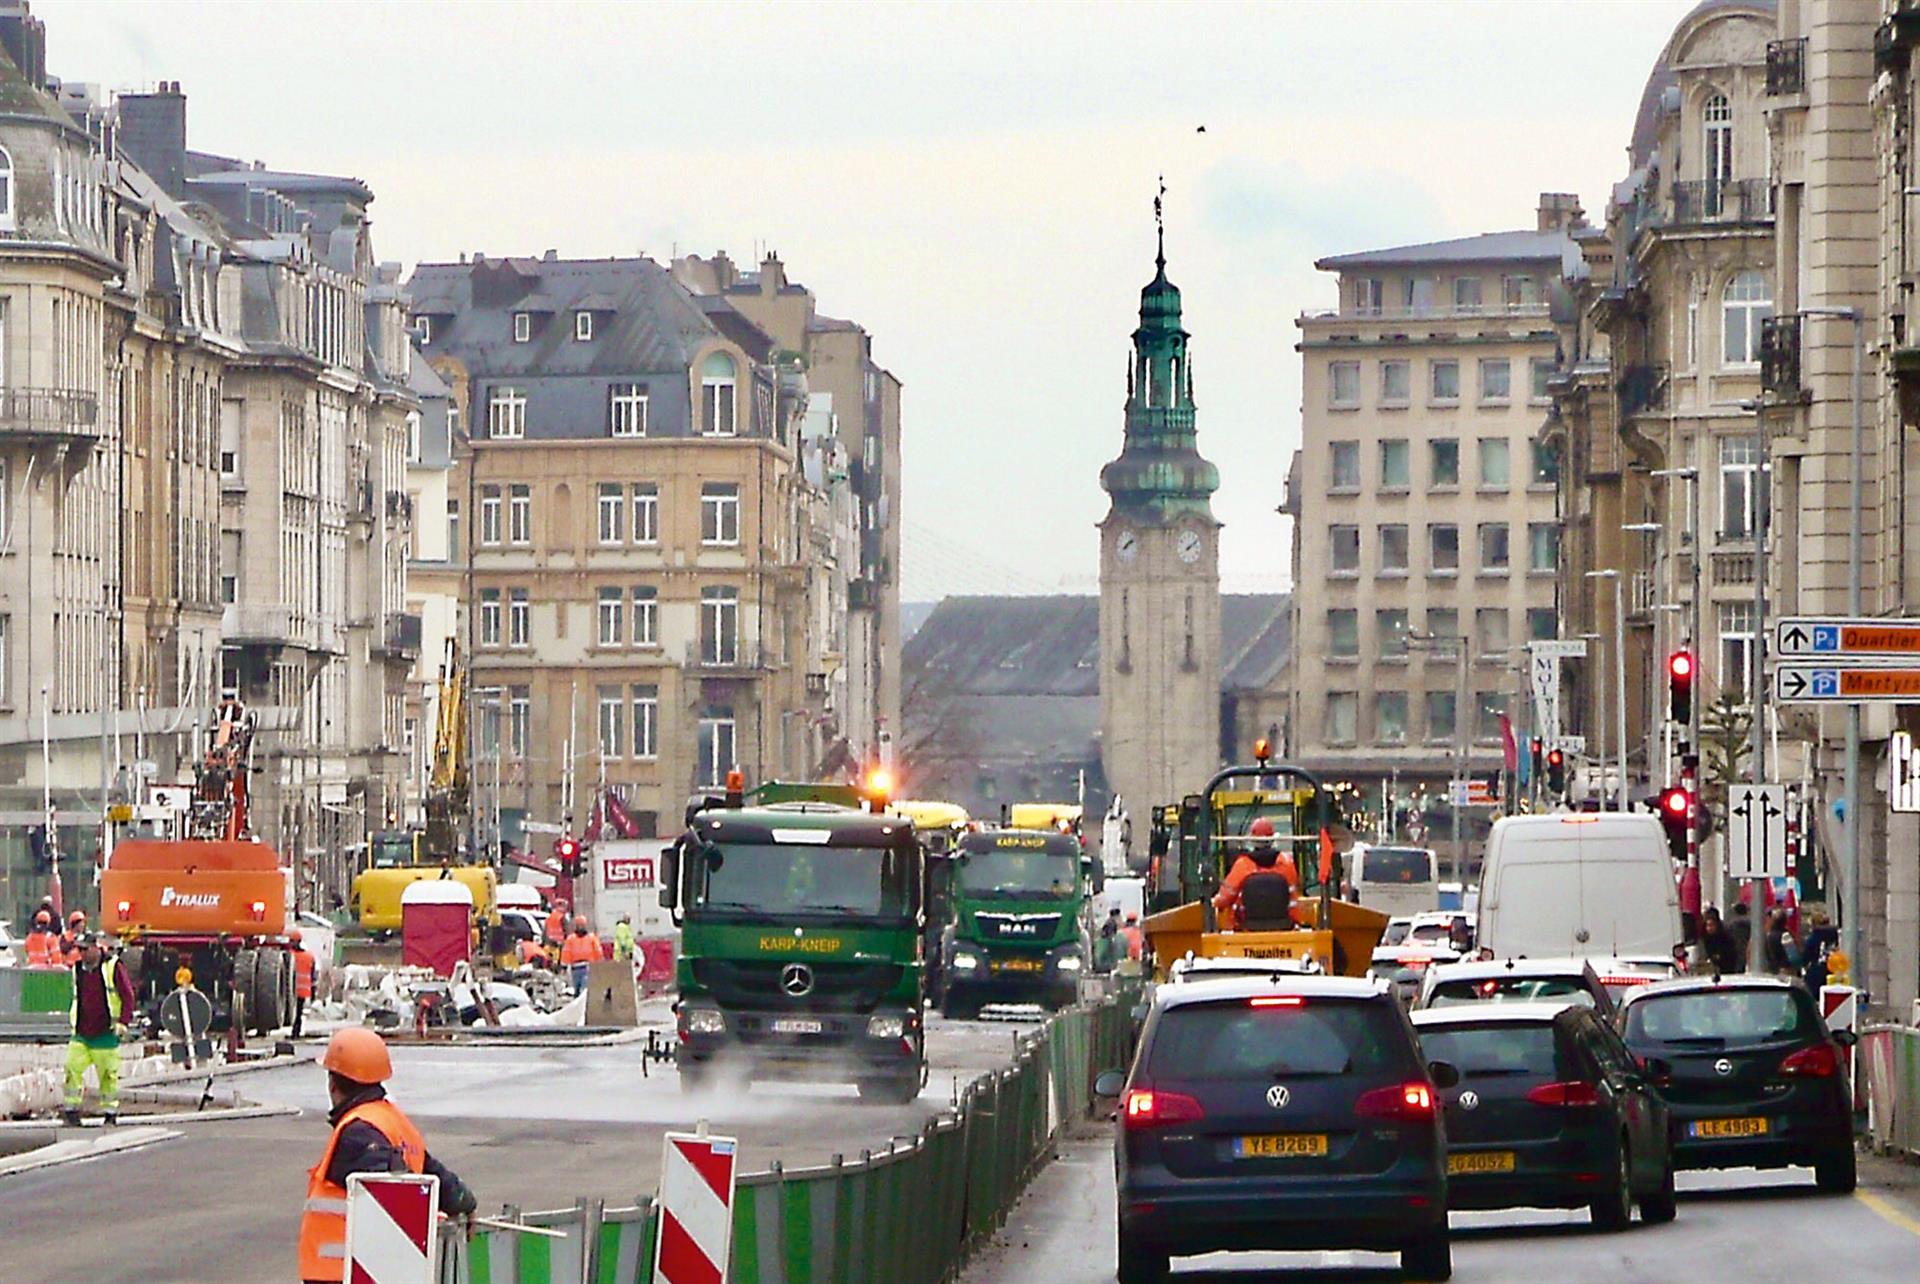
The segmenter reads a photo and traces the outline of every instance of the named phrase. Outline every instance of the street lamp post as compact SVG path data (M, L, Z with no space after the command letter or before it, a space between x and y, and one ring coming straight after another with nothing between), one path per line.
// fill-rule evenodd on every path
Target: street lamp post
M1661 720L1657 712L1659 704L1658 687L1662 652L1659 614L1676 608L1657 601L1649 601L1650 619L1649 633L1647 702L1645 706L1646 755L1646 772L1650 786L1657 786L1664 776L1658 767ZM1649 570L1649 596L1656 599L1660 595L1652 592L1652 585L1658 582L1661 562L1663 526L1656 521L1623 524L1622 529L1624 533L1638 533L1649 537L1650 547L1647 563Z
M1623 606L1622 575L1618 568L1586 572L1587 579L1607 579L1612 581L1614 604L1615 729L1615 745L1618 776L1616 781L1615 810L1627 811L1626 756L1626 707L1625 652L1626 630ZM1604 769L1604 751L1602 759Z

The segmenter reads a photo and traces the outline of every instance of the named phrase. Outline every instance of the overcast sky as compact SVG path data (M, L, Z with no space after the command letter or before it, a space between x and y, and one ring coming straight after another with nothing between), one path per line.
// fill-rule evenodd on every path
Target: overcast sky
M1154 180L1166 174L1169 275L1182 289L1193 344L1201 450L1222 467L1223 586L1242 592L1286 587L1289 531L1275 511L1300 425L1295 315L1333 302L1331 282L1310 265L1325 254L1530 225L1541 190L1577 191L1596 219L1623 167L1632 114L1655 56L1693 0L1522 0L1512 3L1067 4L538 4L39 0L53 74L118 90L179 79L188 97L190 145L283 167L357 175L372 185L376 253L408 263L471 252L592 256L776 250L826 311L866 325L878 360L905 381L904 596L923 600L954 592L1093 591L1097 585L1098 469L1120 448L1126 347L1152 263Z

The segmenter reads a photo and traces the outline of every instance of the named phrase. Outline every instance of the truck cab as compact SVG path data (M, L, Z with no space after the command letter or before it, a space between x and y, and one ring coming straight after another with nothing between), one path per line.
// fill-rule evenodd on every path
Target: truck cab
M943 935L941 1011L949 1017L972 1016L989 1002L1038 1003L1056 1009L1073 1003L1090 954L1086 921L1089 890L1080 842L1073 834L1054 830L1007 829L965 834L951 857L951 919Z
M923 928L925 857L911 820L831 803L793 800L747 806L735 792L731 805L703 806L690 815L688 829L662 857L661 901L680 921L676 1063L683 1088L697 1089L720 1077L853 1081L864 1098L901 1104L916 1097L925 1081Z

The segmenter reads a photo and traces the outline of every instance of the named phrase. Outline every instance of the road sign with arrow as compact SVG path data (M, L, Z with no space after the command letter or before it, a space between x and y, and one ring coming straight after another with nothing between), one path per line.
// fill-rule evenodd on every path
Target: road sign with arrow
M1783 656L1806 656L1835 661L1895 661L1909 658L1920 659L1920 619L1887 619L1820 617L1790 617L1778 620L1775 630L1776 654Z
M1735 784L1729 787L1728 824L1728 852L1729 874L1736 879L1785 878L1789 873L1787 853L1787 786L1772 784Z
M1792 703L1920 703L1920 667L1851 666L1783 662L1775 668L1774 688L1776 701Z

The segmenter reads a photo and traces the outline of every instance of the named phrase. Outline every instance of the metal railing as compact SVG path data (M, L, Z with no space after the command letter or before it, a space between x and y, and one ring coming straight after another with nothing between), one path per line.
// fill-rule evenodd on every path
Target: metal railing
M28 387L0 388L0 435L22 438L34 437L88 439L97 438L98 399L94 394L75 390Z
M1544 300L1522 302L1454 303L1450 302L1419 305L1384 305L1377 307L1344 306L1338 309L1327 309L1301 312L1299 319L1308 321L1346 319L1389 320L1428 320L1454 318L1538 318L1550 315L1550 303Z
M1805 59L1807 40L1804 36L1790 39L1772 41L1767 45L1765 91L1768 96L1800 94L1805 88Z
M995 1232L1069 1125L1087 1116L1094 1102L1092 1082L1104 1070L1126 1068L1135 1035L1136 988L1124 986L1108 997L1065 1010L1019 1041L1011 1065L980 1076L962 1091L953 1109L928 1121L918 1133L811 1168L789 1170L776 1162L765 1172L740 1175L736 1184L728 1280L733 1284L854 1284L954 1278L971 1250ZM464 1237L452 1225L442 1228L440 1284L549 1284L553 1281L638 1284L650 1279L659 1212L652 1200L626 1209L580 1199L571 1209L525 1214L508 1207L500 1220L561 1232L561 1239L531 1238L501 1228Z
M1865 1026L1855 1053L1856 1101L1864 1098L1867 1116L1867 1137L1876 1153L1895 1153L1910 1159L1920 1158L1920 1030L1908 1025Z
M767 655L758 644L736 638L730 639L709 636L696 639L687 646L684 663L686 669L711 673L748 673L761 671L771 668Z
M1710 180L1675 181L1671 190L1672 224L1771 221L1771 186L1764 179Z

